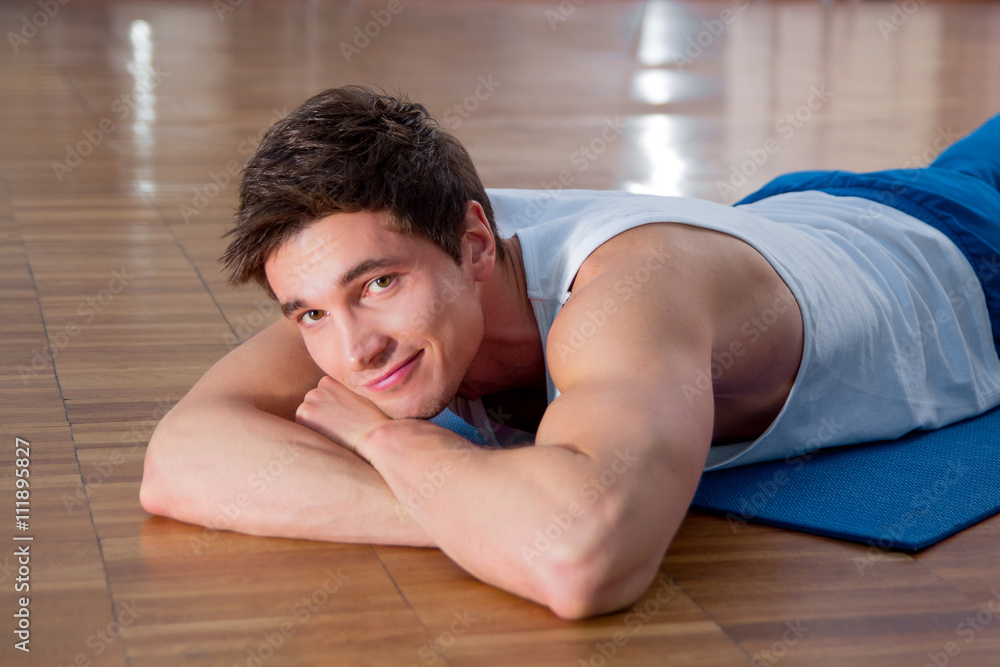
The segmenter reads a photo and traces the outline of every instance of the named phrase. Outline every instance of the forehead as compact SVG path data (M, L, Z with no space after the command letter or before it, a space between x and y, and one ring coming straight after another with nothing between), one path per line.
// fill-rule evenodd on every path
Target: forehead
M267 261L286 261L290 259L299 260L317 255L334 256L353 250L373 245L385 246L406 240L406 236L396 233L391 229L388 215L383 213L357 212L353 213L333 213L310 223L291 237L285 240Z

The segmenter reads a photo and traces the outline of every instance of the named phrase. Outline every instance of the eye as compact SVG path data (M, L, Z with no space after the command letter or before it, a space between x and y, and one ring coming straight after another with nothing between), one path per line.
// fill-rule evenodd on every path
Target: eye
M381 293L390 287L394 281L395 277L394 275L388 275L377 277L368 284L368 291L370 292L374 290L374 293Z
M298 322L305 324L313 324L319 321L325 315L325 311L314 309L303 312L299 317Z

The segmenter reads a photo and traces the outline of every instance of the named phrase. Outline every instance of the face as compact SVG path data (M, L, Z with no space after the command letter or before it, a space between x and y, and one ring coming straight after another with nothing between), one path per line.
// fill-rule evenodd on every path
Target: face
M455 394L483 339L484 317L477 285L485 279L483 261L474 261L476 240L468 234L463 240L463 267L459 268L447 254L431 242L391 231L384 213L334 213L311 224L273 253L265 265L268 280L287 317L297 324L311 357L326 374L375 403L391 418L430 418L444 409Z

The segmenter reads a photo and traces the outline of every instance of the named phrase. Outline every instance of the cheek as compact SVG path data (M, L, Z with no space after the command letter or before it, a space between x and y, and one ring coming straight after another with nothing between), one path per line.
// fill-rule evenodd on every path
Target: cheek
M402 331L414 337L430 336L435 337L450 328L450 323L457 318L462 319L467 296L453 289L428 289L408 295L400 314L399 324Z
M441 345L443 353L456 360L468 361L478 349L483 336L483 316L482 307L474 290L464 283L445 280L431 288L408 293L396 319L389 326L403 338L437 341Z
M314 363L327 375L336 379L340 379L341 377L334 358L329 354L329 350L321 344L319 337L313 337L305 336L304 341L307 350Z
M401 330L409 335L418 336L424 332L428 332L434 329L442 318L447 317L448 304L444 303L436 294L420 294L406 300L405 306L401 313Z
M465 361L470 361L478 350L484 333L484 318L481 304L472 296L449 304L446 312L442 315L441 325L442 335L447 338L455 354Z

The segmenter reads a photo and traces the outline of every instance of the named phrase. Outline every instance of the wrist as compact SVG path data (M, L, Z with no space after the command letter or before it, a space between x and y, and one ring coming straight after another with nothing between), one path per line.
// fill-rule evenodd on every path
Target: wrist
M372 454L379 449L381 441L384 439L383 433L389 430L396 420L389 420L368 431L360 438L356 441L354 450L356 454L371 463Z
M407 442L412 437L413 429L411 422L422 422L422 420L402 418L403 419L390 419L369 431L356 443L356 453L374 466L372 459L403 442Z
M388 421L369 431L357 444L356 453L378 469L379 460L397 459L404 454L414 454L421 450L426 453L443 448L447 450L472 448L476 450L476 446L454 432L423 419L402 418Z

